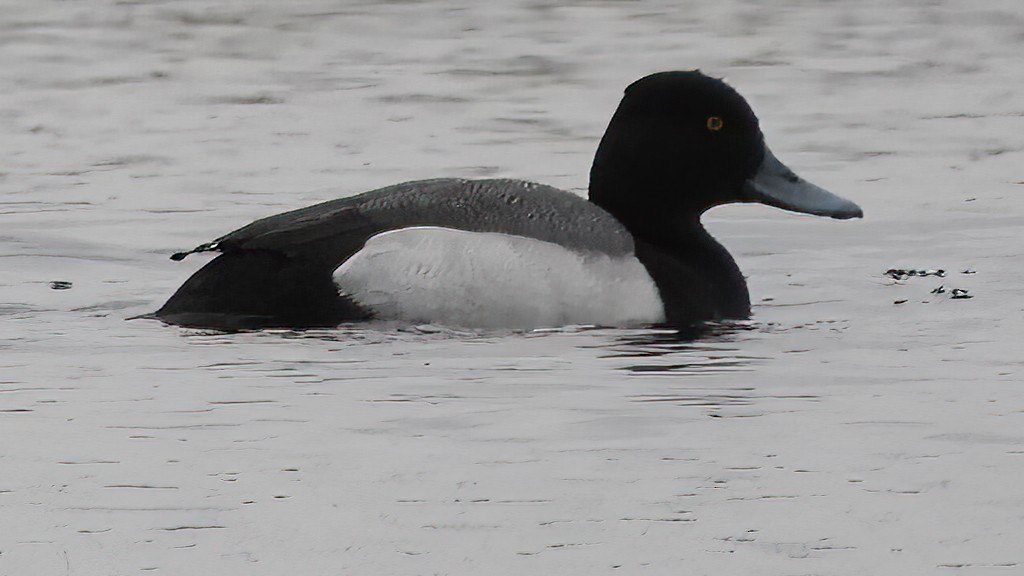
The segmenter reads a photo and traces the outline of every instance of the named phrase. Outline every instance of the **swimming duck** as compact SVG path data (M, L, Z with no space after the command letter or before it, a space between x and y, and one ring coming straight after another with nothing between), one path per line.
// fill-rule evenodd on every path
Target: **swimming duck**
M486 328L531 328L581 324L612 326L665 325L684 327L711 320L748 318L751 308L745 280L730 254L702 227L700 216L711 207L734 202L757 202L791 211L842 219L862 217L861 208L798 177L767 148L757 118L743 97L727 84L697 71L673 71L651 74L629 85L599 144L590 173L589 200L546 185L511 179L437 179L408 182L267 217L171 258L177 261L192 253L215 251L221 253L189 278L153 316L172 325L229 329L326 327L354 321L380 319Z

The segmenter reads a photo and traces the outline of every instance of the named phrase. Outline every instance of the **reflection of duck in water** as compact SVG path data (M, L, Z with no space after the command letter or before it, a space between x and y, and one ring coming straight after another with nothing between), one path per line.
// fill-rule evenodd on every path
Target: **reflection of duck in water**
M441 179L409 182L264 218L189 252L219 251L220 255L193 275L153 316L173 324L231 329L269 327L316 327L368 319L391 319L467 326L525 328L571 324L684 326L707 320L746 318L751 313L746 283L730 254L701 226L700 217L710 207L733 202L758 202L794 211L843 219L861 217L860 207L798 178L767 149L756 117L744 99L727 84L696 71L655 73L630 84L599 145L590 175L589 201L555 188L517 180Z

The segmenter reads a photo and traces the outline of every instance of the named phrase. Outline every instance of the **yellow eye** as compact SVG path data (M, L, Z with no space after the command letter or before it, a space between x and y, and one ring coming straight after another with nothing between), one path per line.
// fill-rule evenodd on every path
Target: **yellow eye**
M706 125L708 130L715 132L720 131L724 126L724 121L719 117L715 116L707 117Z

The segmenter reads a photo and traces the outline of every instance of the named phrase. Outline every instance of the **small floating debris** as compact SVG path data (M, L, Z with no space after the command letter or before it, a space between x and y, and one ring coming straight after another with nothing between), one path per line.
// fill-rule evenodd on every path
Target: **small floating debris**
M950 291L951 299L969 299L974 297L968 293L968 290L956 288Z
M52 281L49 285L50 288L54 290L67 290L72 288L73 284L69 281Z
M966 299L973 298L973 296L969 294L967 289L954 288L948 291L951 299ZM943 294L948 293L943 284L938 287L930 292L933 294Z
M921 270L907 269L890 269L885 272L885 275L895 280L902 280L909 277L929 277L927 276L945 277L946 271L942 269L925 269Z
M948 291L951 299L966 299L973 298L973 296L969 294L967 289L954 288ZM943 294L948 293L943 284L932 290L931 294Z

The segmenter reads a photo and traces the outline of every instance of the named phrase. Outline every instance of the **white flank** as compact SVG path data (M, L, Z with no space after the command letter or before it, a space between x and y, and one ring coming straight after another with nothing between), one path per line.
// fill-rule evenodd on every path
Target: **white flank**
M416 227L386 232L370 239L363 248L335 270L333 277L340 291L384 319L483 328L533 328L585 324L608 326L640 326L664 321L664 312L656 286L643 265L633 256L613 258L602 254L576 252L551 242L497 233L480 233L436 227Z

